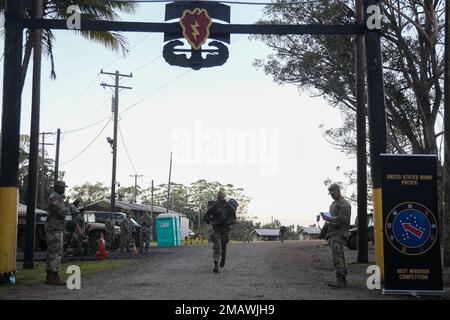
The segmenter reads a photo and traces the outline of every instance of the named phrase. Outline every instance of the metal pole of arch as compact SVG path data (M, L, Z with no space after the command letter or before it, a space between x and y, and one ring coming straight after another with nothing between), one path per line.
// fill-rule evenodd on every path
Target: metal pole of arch
M0 162L0 282L15 282L18 204L19 147L20 135L21 95L22 49L23 35L22 20L24 16L24 0L9 0L5 1L4 55L3 92L1 157Z
M382 206L382 199L380 154L386 153L387 145L386 125L385 100L381 46L381 15L379 11L380 0L363 0L363 9L366 25L370 29L365 35L366 72L367 78L369 131L370 147L370 158L373 196L375 239L376 263L380 270L381 281L384 281L384 260L383 237ZM376 23L378 18L379 28ZM369 27L369 20L371 25Z
M444 167L443 165L444 173L444 191L443 198L444 202L443 225L443 243L444 251L443 258L444 266L449 267L450 265L450 69L450 50L449 46L450 36L450 0L445 0L445 47L444 60L445 64L444 71Z
M356 35L356 60L355 64L356 78L356 94L357 150L357 204L358 210L357 214L358 220L357 229L358 227L357 252L357 262L368 262L367 209L367 182L366 127L365 89L364 50L364 36L360 35ZM362 0L355 0L355 13L356 21L359 25L363 23L362 4Z

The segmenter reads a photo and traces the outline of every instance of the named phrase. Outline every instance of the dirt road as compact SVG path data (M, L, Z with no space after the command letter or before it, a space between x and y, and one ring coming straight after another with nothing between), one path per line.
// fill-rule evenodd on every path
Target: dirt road
M56 287L40 285L34 288L12 288L5 298L12 299L161 299L169 300L186 299L311 299L393 299L381 295L380 291L368 290L366 286L367 275L365 271L369 264L356 264L356 251L345 251L349 266L348 289L329 289L327 282L333 280L334 275L330 257L330 251L323 241L286 241L285 243L275 242L265 242L245 244L230 244L226 266L217 275L212 272L212 258L211 245L170 248L154 248L146 259L139 259L136 264L120 269L106 271L92 275L84 276L82 271L81 290L70 290L65 287ZM369 250L369 261L374 262L373 250Z

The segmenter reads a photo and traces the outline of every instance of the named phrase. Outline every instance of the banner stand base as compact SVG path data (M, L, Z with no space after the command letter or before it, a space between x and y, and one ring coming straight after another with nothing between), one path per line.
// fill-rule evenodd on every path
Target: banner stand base
M382 289L382 294L385 295L408 295L417 297L422 296L443 296L445 295L445 291L441 291L421 290L400 290L386 289Z

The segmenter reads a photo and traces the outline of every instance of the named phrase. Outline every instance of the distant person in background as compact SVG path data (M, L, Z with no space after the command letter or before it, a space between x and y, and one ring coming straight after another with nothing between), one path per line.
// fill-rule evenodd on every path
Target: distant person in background
M281 226L279 232L280 236L280 240L282 244L284 241L285 235L287 231L287 228L285 226Z
M111 216L108 216L105 222L105 238L106 248L107 248L112 251L114 251L113 237L115 229L115 227Z
M143 253L143 249L145 245L145 250L147 253L149 246L150 248L150 239L152 227L152 220L150 216L149 216L147 212L145 212L141 218L140 221L141 228L140 230L140 234L139 239L140 237L140 253Z
M227 203L225 192L220 191L217 196L217 201L213 201L207 210L202 221L210 225L209 228L208 233L213 244L213 255L214 265L213 272L217 273L219 270L219 258L220 260L220 266L222 269L225 265L227 245L230 240L229 231L230 233L230 226L236 222L236 214L237 202L231 198Z
M336 271L336 282L328 284L331 287L335 287L339 288L348 286L346 278L347 274L347 270L344 251L344 247L348 236L348 232L350 224L351 210L351 206L348 201L342 197L339 184L333 183L328 189L330 195L334 200L329 209L330 217L328 215L322 214L322 218L327 222L327 234L326 238L330 237L331 241L332 260Z
M86 236L86 231L84 219L85 210L80 208L80 211L76 218L75 230L72 236L72 242L73 252L75 256L84 255L88 255L89 245L89 239L87 235Z
M121 230L121 240L120 249L122 253L124 248L126 248L127 252L131 251L130 247L130 243L132 230L131 222L128 213L123 219L120 226Z

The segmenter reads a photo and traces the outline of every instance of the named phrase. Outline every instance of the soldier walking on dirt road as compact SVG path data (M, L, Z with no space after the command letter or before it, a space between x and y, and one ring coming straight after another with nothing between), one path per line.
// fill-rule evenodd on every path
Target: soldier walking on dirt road
M213 270L216 274L219 270L218 266L220 258L220 266L221 268L225 266L226 254L226 249L227 245L230 240L229 231L230 233L230 225L234 224L236 220L236 214L237 202L231 198L230 201L226 201L226 196L224 192L219 192L217 196L217 201L211 201L211 204L208 208L203 219L204 222L210 224L208 232L210 239L213 243L213 250L214 268Z

